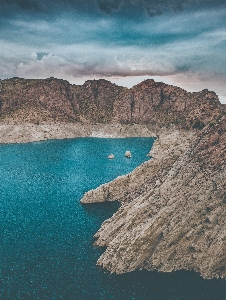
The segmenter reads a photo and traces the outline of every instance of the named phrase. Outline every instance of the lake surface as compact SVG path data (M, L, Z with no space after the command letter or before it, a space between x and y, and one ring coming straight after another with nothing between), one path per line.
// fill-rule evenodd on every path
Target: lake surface
M205 280L193 272L182 271L169 274L142 271L123 275L112 275L96 266L96 262L104 249L93 247L93 236L100 227L102 222L111 216L119 208L119 203L108 203L90 204L82 206L79 201L85 192L132 170L147 159L146 155L152 146L154 139L148 138L107 139L91 138L77 138L79 139L58 140L21 144L0 145L0 299L16 300L45 299L55 300L86 299L100 300L105 299L154 299L158 300L167 299L226 299L226 283L222 280ZM133 155L131 159L125 159L124 154L126 150L131 150ZM110 160L106 157L113 152L115 156L115 160Z

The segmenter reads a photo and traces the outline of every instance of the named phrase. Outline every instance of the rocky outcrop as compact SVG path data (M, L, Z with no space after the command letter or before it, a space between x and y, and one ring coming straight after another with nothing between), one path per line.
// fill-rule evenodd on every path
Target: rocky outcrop
M99 197L103 199L110 194L110 198L118 199L124 204L110 219L105 221L95 237L97 238L96 245L105 246L106 250L98 261L98 265L108 269L109 271L119 273L128 272L138 269L157 270L167 272L180 269L194 270L206 278L221 277L226 277L225 255L226 251L226 232L225 228L226 222L226 168L225 164L226 158L226 118L222 117L221 119L206 126L198 136L191 136L192 145L186 146L187 150L181 154L177 155L172 160L172 148L168 153L166 140L161 146L161 136L154 148L153 159L145 163L115 185L111 189L110 184L93 192L93 201ZM163 160L162 153L165 153L166 170L162 171L157 165ZM137 182L143 180L147 182L149 177L150 182L146 190L143 185ZM120 182L125 193L120 197ZM184 141L179 139L182 135L177 134L178 145ZM162 146L164 150L160 154L158 159L158 151ZM91 198L91 193L88 198L85 195L85 199ZM118 190L114 191L117 186Z
M137 85L130 89L118 86L104 79L87 81L82 85L71 85L68 81L56 79L52 77L44 80L31 80L16 78L0 80L0 117L2 123L22 124L23 123L43 124L50 123L74 123L78 122L87 123L114 123L129 124L133 123L163 126L168 126L175 124L184 128L201 128L207 123L217 118L223 111L223 107L220 103L216 94L207 90L197 93L190 93L178 87L151 80L147 80Z
M28 123L32 123L36 124L52 122L61 122L63 123L76 121L76 116L74 112L74 108L71 102L71 86L67 81L51 78L44 80L31 80L16 78L0 80L0 111L2 122L7 123L15 123L19 124Z
M132 156L131 152L128 150L125 152L125 157L127 158L131 158Z
M222 110L224 115L226 115L226 104L222 104Z
M154 144L153 148L150 153L151 160L146 161L132 172L126 175L120 176L114 180L84 194L83 198L81 199L81 203L87 203L111 201L119 201L122 203L126 203L132 201L143 193L146 192L159 185L164 177L178 158L185 152L194 140L196 135L195 131L174 130L172 131L168 129L163 129L158 132L158 137Z

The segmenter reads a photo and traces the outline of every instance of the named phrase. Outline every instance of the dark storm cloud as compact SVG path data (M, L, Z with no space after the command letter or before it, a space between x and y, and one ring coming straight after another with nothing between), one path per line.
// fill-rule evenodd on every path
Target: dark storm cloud
M115 11L119 10L121 3L122 5L122 0L96 0L97 5L100 10L101 11L107 14L111 14L114 10Z
M151 17L165 13L172 12L181 12L188 9L198 9L202 8L202 9L215 7L222 6L226 6L226 0L204 0L206 1L200 0L97 0L98 8L104 12L110 13L116 10L120 9L128 13L132 7L142 8ZM138 12L139 14L139 9Z
M49 14L53 14L57 12L61 12L65 10L78 10L83 11L91 15L97 13L97 9L103 13L110 15L111 13L119 11L123 14L124 13L129 15L131 11L136 12L136 10L138 15L141 9L147 13L151 17L165 13L174 11L175 12L180 12L187 9L197 9L201 8L203 9L211 7L226 6L226 0L207 0L203 1L199 0L63 0L51 0L47 1L43 0L0 0L0 4L2 11L7 12L7 10L11 10L12 12L19 13L16 9L16 7L27 12L35 13L36 12L44 12Z
M0 3L2 9L6 9L7 8L12 10L18 7L24 10L29 11L36 12L43 11L45 6L43 4L45 3L41 1L27 0L1 0Z
M0 0L0 78L4 78L16 76L28 78L44 78L52 76L63 78L73 81L83 78L118 77L145 76L170 76L180 81L196 83L203 87L213 82L222 95L226 93L225 85L226 71L226 22L226 0L210 0L204 1L192 0L74 0Z
M142 0L144 1L139 1L141 5L142 5L144 9L150 17L154 17L155 16L160 15L167 12L172 11L178 12L183 10L185 2L186 3L188 2L183 0L174 1L160 0L151 0L153 1L147 0Z
M43 0L0 0L0 15L4 18L9 18L14 16L19 17L21 16L24 17L24 14L32 16L43 16L41 17L55 16L64 12L69 12L73 13L75 11L80 11L80 13L85 13L92 14L98 12L97 6L93 0L47 0L49 1Z

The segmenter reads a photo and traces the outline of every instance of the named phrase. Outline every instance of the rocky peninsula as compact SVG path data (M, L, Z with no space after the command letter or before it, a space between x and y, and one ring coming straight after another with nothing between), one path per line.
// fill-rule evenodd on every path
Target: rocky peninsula
M226 248L225 216L226 212L226 125L225 106L220 103L216 93L206 90L196 93L190 93L180 88L151 80L147 80L129 89L115 85L105 80L86 81L82 86L71 85L67 81L51 78L44 80L30 80L14 78L0 81L0 121L1 143L33 141L37 140L83 136L121 137L130 136L155 136L156 140L151 153L152 159L144 163L132 172L85 194L81 202L86 203L119 200L122 205L112 217L104 222L96 235L96 245L107 247L97 264L112 272L120 273L129 272L137 269L156 270L167 272L181 269L194 270L205 278L226 277L226 266L225 262Z
M132 271L136 269L156 270L167 272L181 269L194 270L199 273L205 278L226 277L225 255L226 251L225 246L226 182L226 118L224 117L216 124L206 126L198 135L190 133L187 137L179 132L171 133L164 138L160 137L155 143L152 151L153 159L144 163L130 174L118 178L112 182L101 186L95 190L87 193L82 200L83 203L98 201L118 200L122 202L121 208L109 220L105 221L96 235L96 245L108 247L97 263L112 272L120 273Z

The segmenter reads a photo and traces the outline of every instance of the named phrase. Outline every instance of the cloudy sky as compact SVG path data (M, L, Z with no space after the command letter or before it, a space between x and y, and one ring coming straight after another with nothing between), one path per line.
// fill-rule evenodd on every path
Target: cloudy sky
M46 78L52 76L65 79L72 83L81 84L86 80L104 78L121 85L130 87L146 78L151 78L182 87L190 91L197 91L207 88L216 92L219 96L222 103L226 103L226 0L91 0L0 0L0 80L16 76L27 78Z

